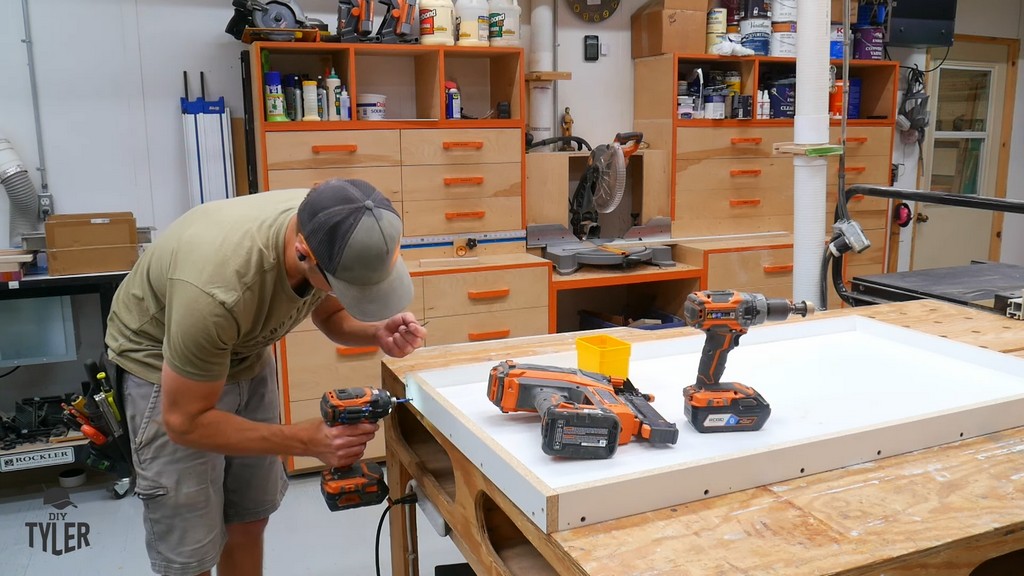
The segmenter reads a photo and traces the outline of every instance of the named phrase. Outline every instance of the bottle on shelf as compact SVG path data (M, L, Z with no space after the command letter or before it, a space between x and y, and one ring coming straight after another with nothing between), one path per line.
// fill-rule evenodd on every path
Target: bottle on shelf
M446 97L446 119L461 119L461 96L456 83L452 81L445 81Z
M340 109L340 103L341 83L333 67L329 76L325 81L325 85L327 94L328 110L327 119L333 121L341 120Z
M303 107L304 112L303 121L321 121L317 111L318 96L317 93L317 83L312 80L304 80L302 83Z
M295 121L302 120L302 82L299 76L295 74L287 74L284 78L284 89L286 114L290 120Z
M280 72L269 71L264 74L265 100L266 120L269 122L277 122L288 121L289 119L285 112L285 104Z
M458 34L456 44L461 46L487 47L489 43L490 12L487 0L459 0L456 6L457 24Z
M338 99L339 112L340 120L347 121L351 120L351 103L349 94L348 94L346 86L342 86Z
M420 0L419 7L420 39L420 45L436 45L453 46L455 42L455 8L452 0Z
M329 119L327 113L328 111L327 92L323 76L318 76L316 81L317 91L317 114L321 121Z
M520 20L521 10L517 0L489 0L489 46L520 46L521 40Z

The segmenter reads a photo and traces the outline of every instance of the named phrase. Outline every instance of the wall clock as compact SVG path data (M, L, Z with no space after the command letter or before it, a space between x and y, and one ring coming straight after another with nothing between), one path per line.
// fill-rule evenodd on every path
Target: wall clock
M608 18L616 11L620 4L620 0L568 0L569 5L573 13L582 20L587 23L598 23Z

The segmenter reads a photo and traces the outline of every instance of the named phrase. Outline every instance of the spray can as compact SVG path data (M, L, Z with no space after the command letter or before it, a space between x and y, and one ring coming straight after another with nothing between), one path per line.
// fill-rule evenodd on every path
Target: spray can
M265 100L266 120L269 122L275 122L288 121L288 117L285 113L285 105L280 73L279 72L269 71L264 74L265 92Z
M302 119L302 87L301 80L297 74L287 74L284 78L284 89L286 114L290 120L295 121Z
M317 91L317 115L322 120L328 120L328 111L327 92L323 76L318 76L316 81Z
M317 82L310 80L304 80L302 83L303 107L304 112L303 121L320 121L320 117L317 113L317 104L318 100L317 91Z
M456 43L461 46L472 46L481 47L489 45L489 9L487 0L459 0L455 7L458 25L458 35Z
M519 46L521 42L520 20L521 10L517 0L489 0L490 21L489 26L489 40L490 46Z
M339 112L340 120L347 121L351 120L351 106L350 97L345 86L342 85L338 100Z
M446 119L461 119L461 97L456 82L447 81L445 82L446 94Z
M419 5L420 35L420 44L427 45L438 45L453 46L455 42L455 9L452 0L420 0Z
M327 94L328 109L327 120L336 121L341 119L340 112L340 104L339 100L341 91L341 85L340 80L332 67L331 73L325 81L325 86Z

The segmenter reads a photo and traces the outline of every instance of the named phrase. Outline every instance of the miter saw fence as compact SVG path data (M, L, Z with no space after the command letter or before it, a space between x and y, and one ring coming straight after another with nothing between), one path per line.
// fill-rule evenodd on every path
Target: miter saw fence
M593 149L588 160L588 164L569 202L570 224L576 237L582 240L598 238L600 234L599 213L609 213L617 208L625 193L626 166L631 155L638 150L644 135L639 132L618 133L612 144L600 145Z
M318 19L306 17L300 7L293 0L233 0L234 13L224 31L238 40L242 40L246 28L291 30L304 29L316 29L327 30L327 24ZM280 40L291 40L295 36L282 32ZM271 35L268 39L275 39Z

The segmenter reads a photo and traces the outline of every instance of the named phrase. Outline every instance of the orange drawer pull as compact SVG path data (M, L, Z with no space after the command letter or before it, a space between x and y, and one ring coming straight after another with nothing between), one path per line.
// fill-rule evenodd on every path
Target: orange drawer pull
M312 153L316 154L334 152L345 152L352 153L357 152L358 148L357 144L341 144L339 145L314 145L311 147Z
M755 198L753 199L730 199L728 204L732 207L743 207L758 206L762 203L760 198Z
M854 143L863 144L868 142L868 137L847 137L846 141L849 145L849 143Z
M484 142L480 141L443 141L443 147L445 150L462 149L482 149L484 146Z
M846 173L862 173L866 172L867 166L856 166L854 167L846 167L845 170Z
M858 201L863 201L866 197L862 194L857 194L848 199L849 201L860 202Z
M779 265L764 265L762 270L766 273L776 273L793 272L794 264L781 264Z
M746 144L760 144L763 142L763 138L759 137L735 137L730 139L733 145Z
M502 298L508 296L510 293L510 288L497 288L499 289L483 290L468 290L467 295L470 300L482 300Z
M469 342L475 342L502 339L510 336L511 330L506 328L504 329L486 332L468 333L467 335Z
M480 185L484 183L484 177L480 176L476 176L474 177L446 177L443 181L445 186L460 185Z
M467 211L463 212L445 212L445 220L472 219L482 219L486 216L486 211Z
M355 347L341 346L337 346L336 351L339 356L354 356L376 353L379 347L373 346Z
M741 176L759 176L763 173L761 169L734 169L730 171L730 176L734 177Z

